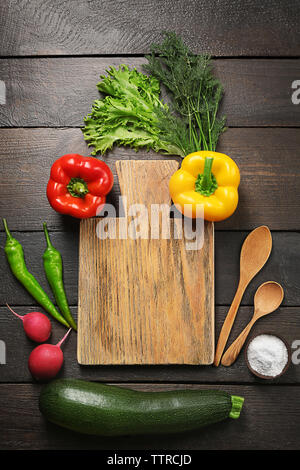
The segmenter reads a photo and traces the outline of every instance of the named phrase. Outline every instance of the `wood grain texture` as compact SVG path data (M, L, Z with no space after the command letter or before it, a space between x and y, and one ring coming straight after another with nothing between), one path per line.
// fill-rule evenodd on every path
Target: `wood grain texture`
M274 280L282 284L285 291L284 306L300 306L300 289L298 280L299 276L298 267L300 263L300 232L272 232L273 248L270 258L264 268L249 285L242 300L242 305L252 305L256 289L263 281ZM231 305L239 279L239 259L241 246L248 232L230 231L215 231L215 299L216 305ZM71 305L77 305L78 299L78 232L69 230L64 232L51 232L51 239L53 243L62 254L64 265L64 276L67 295ZM36 277L52 299L53 297L44 274L42 259L42 255L45 249L44 233L40 232L12 232L15 237L22 243L28 267ZM5 305L6 302L12 305L32 305L33 301L31 297L12 275L5 256L4 250L0 248L0 274L2 281L0 287L0 305ZM0 232L0 246L4 248L5 240L5 234Z
M117 365L111 366L107 365L83 366L79 365L76 359L77 349L77 336L73 331L63 346L64 358L64 365L58 376L60 378L79 378L89 380L117 382L154 382L177 383L222 384L239 383L264 384L265 382L258 379L247 369L243 350L235 363L229 368L221 366L217 368L204 366L174 365L145 365L141 366ZM29 354L36 345L26 337L18 320L8 311L7 307L0 307L0 339L6 343L6 365L0 365L0 383L31 383L32 379L27 365ZM263 318L252 328L251 337L255 334L270 331L284 336L290 345L294 345L293 350L296 359L300 357L300 353L298 341L300 337L300 307L281 307L278 311L268 318ZM229 339L230 345L250 320L253 313L253 307L241 306ZM298 365L292 364L289 370L279 379L275 380L274 384L300 384L300 369ZM215 311L216 332L217 338L229 307L216 306ZM53 344L58 342L66 331L64 327L52 319L52 335L49 341ZM24 314L41 309L37 306L12 306L17 313ZM77 318L77 307L71 307L73 316Z
M127 202L128 207L135 204L142 204L147 210L148 214L151 214L152 205L163 204L170 207L171 201L169 191L169 179L179 167L179 163L174 160L165 159L165 160L154 161L136 160L127 160L123 161L119 159L116 163L116 168L121 196L125 197ZM149 215L148 221L151 220Z
M83 364L210 364L213 358L214 346L214 303L213 280L213 233L211 224L206 224L204 249L194 251L187 251L184 246L184 240L98 240L95 235L97 222L90 221L81 225L80 244L79 287L79 298L78 361Z
M116 238L99 239L98 219L82 220L80 227L78 333L78 362L82 364L211 364L214 352L214 253L213 224L207 222L204 229L204 244L200 249L190 250L186 248L187 238L175 238L173 224L168 239L159 231L156 239L152 239L151 231L154 225L151 205L163 204L168 208L170 201L168 182L178 165L175 160L155 161L120 161L116 164L122 195L126 197L129 212L133 204L143 204L146 209L145 228L147 233L143 232L141 219L135 229L140 235L130 234L130 226L138 220L136 215L129 219L128 239L119 238L123 218L109 220L108 224L116 223Z
M91 110L94 100L101 97L96 86L102 74L111 66L119 67L123 62L142 71L142 64L147 62L144 58L118 57L91 58L87 57L78 58L65 57L61 58L0 59L0 80L5 81L7 92L7 101L5 106L0 106L0 127L82 127L84 123L83 119ZM261 126L300 126L300 106L293 104L291 97L294 90L291 85L300 75L300 59L250 59L215 59L213 63L213 70L224 86L224 95L219 112L227 116L227 125L232 127ZM167 97L163 91L162 96Z
M243 396L245 400L239 420L229 419L193 432L169 435L151 436L117 437L110 438L82 435L59 427L46 421L38 409L38 399L41 387L33 384L23 385L9 384L0 386L0 401L2 405L0 417L1 434L0 439L0 448L9 450L24 449L31 450L40 449L63 450L74 449L108 449L113 451L122 450L153 449L174 450L196 449L201 450L274 450L298 450L300 426L299 422L300 406L300 387L257 386L229 385L225 386L211 385L156 384L124 384L120 385L142 391L156 391L186 389L221 389L233 394ZM101 453L98 460L101 465L103 457Z
M115 54L139 54L148 52L151 42L160 40L161 32L167 28L181 34L189 46L196 52L206 52L216 55L234 56L253 55L260 56L299 55L299 30L298 26L300 15L299 1L293 0L280 1L272 0L225 0L221 2L200 0L178 1L163 0L158 2L154 0L134 0L129 2L121 0L102 1L96 0L82 0L78 2L63 2L56 0L33 0L29 1L9 0L2 0L0 7L0 50L2 55L50 55Z
M215 71L224 84L226 93L222 105L230 126L299 126L299 107L291 104L291 83L299 78L299 31L300 3L295 0L223 0L158 1L82 0L75 2L53 0L1 0L0 5L0 76L7 88L7 103L0 107L0 126L78 127L98 94L95 84L107 65L123 62L140 67L144 59L136 56L147 53L151 42L160 40L161 31L167 26L181 35L194 52L207 52L223 58L214 60ZM300 367L293 364L287 373L272 385L259 381L247 370L242 353L232 367L156 366L80 366L76 360L77 336L72 333L64 345L65 362L59 377L74 377L111 382L160 382L160 384L131 384L135 389L154 390L181 387L220 388L246 397L244 409L239 421L229 420L201 431L178 436L101 439L76 434L45 422L39 412L37 404L40 387L33 383L27 367L28 355L35 345L26 338L19 322L2 305L7 301L21 313L39 309L10 273L2 249L0 249L0 340L6 343L7 364L0 367L0 389L0 449L113 449L197 449L201 450L238 449L299 449L299 401ZM273 232L274 247L271 257L264 269L248 287L229 339L230 344L251 319L254 291L264 280L275 279L282 283L286 291L285 306L268 318L264 318L253 328L253 334L269 330L282 334L291 343L300 338L299 240L299 129L239 129L229 130L221 139L219 149L236 159L241 169L240 204L234 216L217 226L216 239L216 304L230 304L237 286L239 250L248 230L265 223L273 230L294 230L294 232ZM73 315L77 315L78 221L55 213L48 204L45 193L50 167L56 157L68 152L90 153L79 129L16 129L0 129L0 216L7 216L11 228L24 245L28 264L47 291L48 286L43 273L41 257L45 247L41 224L45 219L52 231L51 238L63 254L65 281ZM156 154L117 149L106 160L112 168L117 159L160 158ZM217 336L228 310L228 306L216 306L216 332ZM51 342L56 343L66 329L54 321ZM108 200L117 205L120 191L117 181ZM248 56L249 59L229 59L235 56ZM0 235L0 248L4 245L3 231ZM211 385L182 385L183 382ZM12 382L30 382L24 386Z
M238 208L232 217L223 222L216 224L216 230L249 230L261 225L268 225L271 230L300 230L299 183L300 171L298 163L300 156L300 132L296 129L251 129L230 129L221 137L218 150L231 156L238 164L241 172L240 197ZM6 216L11 230L40 230L42 222L46 219L49 229L68 231L77 230L78 220L58 214L50 207L46 195L46 188L51 166L56 158L66 153L76 152L86 156L90 153L79 129L1 129L0 134L0 212L2 217ZM137 153L130 149L116 148L104 159L114 172L115 184L107 200L118 208L118 199L120 191L114 164L119 159L158 159L163 157L152 152L141 151Z

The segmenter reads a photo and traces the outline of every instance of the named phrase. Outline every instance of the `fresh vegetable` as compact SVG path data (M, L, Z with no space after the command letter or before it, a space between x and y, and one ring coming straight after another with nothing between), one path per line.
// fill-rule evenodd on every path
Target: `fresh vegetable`
M104 99L99 99L94 102L91 113L84 119L85 125L83 129L84 139L88 141L88 145L94 147L93 156L100 152L104 154L115 145L129 146L137 150L143 147L167 154L184 156L184 151L181 147L181 132L185 132L185 127L180 120L171 115L168 106L160 100L160 88L158 80L139 72L135 68L131 70L125 65L121 65L118 69L111 67L107 72L107 76L102 75L101 80L97 86L100 92L106 95ZM178 135L171 139L162 132L161 124L169 128L173 128L177 120Z
M31 353L29 357L28 364L29 369L34 378L40 381L44 381L53 379L57 375L61 368L63 364L64 358L61 346L71 331L71 327L64 336L56 345L48 344L42 344L36 347Z
M57 212L70 215L77 218L86 218L98 215L102 209L105 203L106 197L113 185L113 176L111 170L104 162L92 157L86 157L76 154L66 154L54 162L51 169L50 178L47 187L47 196L50 204Z
M236 164L231 158L224 154L210 151L199 151L186 156L182 162L181 168L174 173L171 178L169 183L170 195L175 205L185 216L195 218L197 215L197 207L203 207L205 219L211 221L220 221L227 218L232 215L236 208L238 203L238 188L240 180L240 175L239 170Z
M204 219L212 221L219 221L227 218L235 211L238 201L237 189L240 179L238 168L230 158L225 155L219 169L220 154L215 152L219 137L225 130L225 117L218 117L219 105L223 95L223 88L219 80L214 77L210 56L194 54L174 32L166 32L162 44L152 44L150 55L146 56L148 63L143 66L148 75L122 65L118 70L113 67L107 71L108 75L102 75L97 88L106 96L95 101L91 113L85 118L84 137L94 149L93 154L104 153L115 145L127 145L137 150L142 147L166 154L178 155L182 157L195 153L207 157L206 163L198 165L198 173L192 177L183 168L176 173L170 183L170 190L173 201L186 216L196 217L196 205L202 204L204 208ZM160 100L160 85L165 87L168 93L169 105ZM192 204L192 209L183 211L183 204ZM214 173L218 173L218 182Z
M14 238L12 236L8 228L6 220L3 219L4 228L7 236L5 248L6 256L12 272L18 280L38 303L50 314L57 320L65 326L69 327L68 323L58 311L38 282L28 270L25 263L22 245Z
M162 45L152 44L151 55L146 56L148 63L143 67L149 76L135 70L131 70L124 64L118 69L111 67L107 72L107 76L102 75L97 87L104 95L103 99L99 99L94 102L91 113L84 119L85 125L83 129L84 138L94 149L93 154L104 153L115 145L127 145L137 150L143 147L169 155L178 155L182 157L192 152L203 150L215 150L219 135L225 130L225 117L218 119L217 114L223 91L222 84L213 76L210 58L206 55L197 55L192 53L175 33L166 33ZM164 85L169 93L168 98L169 104L163 102L160 98L160 85Z
M46 240L47 244L47 247L43 255L43 261L45 273L56 300L56 302L62 314L71 327L75 330L77 330L77 326L72 316L68 303L64 287L63 278L63 271L62 258L60 253L51 243L46 223L44 223L43 226Z
M164 85L169 93L173 109L186 124L188 131L185 136L185 140L181 144L185 150L184 155L197 151L204 150L215 151L220 134L225 131L225 117L219 118L217 116L219 105L223 95L223 88L219 80L214 77L212 70L211 59L207 54L199 55L192 53L182 40L173 32L165 32L162 44L151 44L151 55L146 56L148 63L144 67L145 71L159 80L160 84ZM172 136L173 130L166 127L163 131Z
M72 380L60 379L47 384L42 390L39 402L40 410L49 421L64 427L81 433L108 436L172 433L187 431L224 420L229 417L238 419L244 401L242 397L230 396L227 392L212 390L190 390L159 392L140 392L118 387L78 380Z
M225 129L225 117L218 118L218 109L223 93L223 88L220 82L213 76L210 58L205 55L194 55L174 33L166 33L164 42L159 45L152 45L151 55L147 57L149 62L145 67L146 71L157 78L166 88L171 95L174 109L181 116L186 116L188 124L188 139L183 144L189 155L183 160L181 167L170 180L170 194L174 203L185 216L196 218L196 207L203 207L205 219L211 221L221 221L232 215L238 204L238 188L240 177L237 165L226 155L215 152L219 137Z
M51 323L47 316L40 312L31 312L27 314L22 316L18 314L7 304L6 304L10 311L17 317L22 321L24 330L26 334L31 340L36 342L41 343L48 340L51 334Z

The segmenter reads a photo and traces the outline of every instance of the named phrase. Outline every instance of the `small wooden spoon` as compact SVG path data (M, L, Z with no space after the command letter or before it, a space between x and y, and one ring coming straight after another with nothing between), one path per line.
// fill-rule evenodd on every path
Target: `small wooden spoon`
M238 356L253 325L258 319L275 311L280 305L284 296L284 292L281 285L273 281L269 281L261 285L257 290L254 299L254 313L251 320L242 332L226 351L222 358L221 365L228 366L234 363Z
M249 283L262 268L268 259L270 255L272 247L272 237L269 228L266 226L260 226L251 232L244 241L241 251L240 258L240 279L236 293L221 330L215 354L214 365L218 366L229 336L233 324L243 295Z

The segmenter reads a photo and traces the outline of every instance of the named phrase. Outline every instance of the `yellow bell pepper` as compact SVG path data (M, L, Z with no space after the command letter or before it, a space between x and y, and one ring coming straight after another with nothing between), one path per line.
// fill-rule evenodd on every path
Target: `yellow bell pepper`
M231 158L224 154L211 151L199 151L190 154L183 159L181 168L174 173L171 178L169 184L170 195L176 207L186 216L192 218L198 217L197 207L203 206L204 214L204 219L210 221L221 221L231 216L234 212L238 203L238 188L240 181L240 173L237 165Z

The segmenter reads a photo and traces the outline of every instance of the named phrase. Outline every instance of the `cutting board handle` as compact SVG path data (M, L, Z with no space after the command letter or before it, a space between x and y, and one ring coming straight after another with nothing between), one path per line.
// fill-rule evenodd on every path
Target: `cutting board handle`
M166 204L171 205L171 201L169 191L169 180L174 172L178 169L179 163L175 160L122 160L116 162L116 168L120 187L121 195L126 197L128 206L135 204L142 204L150 210L152 204Z

